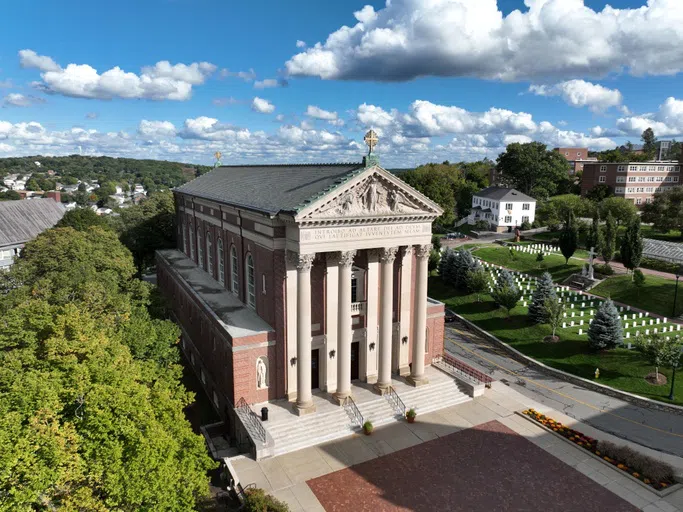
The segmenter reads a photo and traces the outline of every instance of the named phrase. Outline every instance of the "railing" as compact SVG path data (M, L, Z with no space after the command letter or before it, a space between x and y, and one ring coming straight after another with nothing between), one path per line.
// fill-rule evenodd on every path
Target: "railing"
M405 418L406 412L406 407L404 403L396 391L393 386L389 386L387 395L385 395L392 404L395 410L397 410L400 415Z
M350 413L362 429L364 424L364 419L357 406L355 402L351 396L344 398L344 408Z
M360 302L353 302L351 305L351 309L352 315L359 314L365 314L366 310L366 304L365 300Z
M257 415L253 411L250 406L242 396L237 403L234 409L238 412L238 416L247 423L244 425L248 432L254 432L258 437L258 438L263 444L267 444L267 438L266 431ZM240 411L243 414L239 414Z
M447 354L442 354L442 363L449 367L453 371L469 378L484 383L486 388L490 388L493 380L492 377Z

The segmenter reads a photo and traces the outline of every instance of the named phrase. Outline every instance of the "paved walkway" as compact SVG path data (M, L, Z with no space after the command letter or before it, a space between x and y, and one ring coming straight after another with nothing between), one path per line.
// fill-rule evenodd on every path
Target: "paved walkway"
M513 449L519 442L506 428L536 445L527 449L514 448L515 460L505 462L505 472L489 474L484 493L475 492L467 510L485 510L480 505L490 503L490 493L508 496L507 491L498 491L506 478L514 480L517 468L523 474L529 470L529 452L545 460L535 446L557 459L547 463L569 479L583 481L591 487L593 482L639 509L649 512L668 512L683 511L683 488L663 498L625 476L621 471L593 459L586 451L552 435L538 426L519 416L514 412L532 407L598 440L610 440L611 436L603 434L516 391L502 382L494 382L492 388L475 400L421 416L415 424L401 422L378 428L371 436L357 435L258 462L243 456L231 459L243 486L252 483L288 503L292 511L371 510L365 506L373 503L373 510L450 510L454 507L425 508L401 506L401 500L414 500L423 491L419 485L405 484L400 491L405 497L398 495L396 489L370 471L364 463L373 462L371 467L381 467L392 460L385 455L395 454L403 463L398 467L393 466L395 479L411 476L419 477L421 472L441 470L441 474L432 476L432 485L438 486L454 479L448 469L440 465L439 450L430 456L430 449L408 452L404 450L435 440L435 446L441 446L455 454L470 451L468 462L470 471L461 471L457 485L476 490L482 481L482 470L485 474L492 458L481 438L497 431L506 433L509 439L498 439L497 451ZM331 474L334 481L351 477L354 481L353 487L337 488L337 492L354 498L354 507L338 508L315 479ZM552 489L556 471L534 469L535 478L526 478L541 490L546 480ZM608 503L596 498L596 503L606 503L600 510L607 512L629 510L628 506L599 490L595 494L608 497ZM511 494L504 510L540 510L522 499ZM588 500L575 498L563 510L590 510ZM372 498L365 495L364 485L373 486ZM669 456L674 461L683 469L683 461ZM465 430L479 425L479 433ZM545 510L557 509L543 501ZM348 468L346 475L334 473ZM491 426L491 422L506 427ZM486 460L478 460L477 453ZM558 460L566 464L557 466Z
M562 412L573 418L619 438L656 450L655 455L676 464L676 460L665 454L683 457L683 416L641 407L577 386L524 365L512 359L502 350L470 332L460 328L449 326L446 330L445 350L449 352L506 384L512 389L546 406Z

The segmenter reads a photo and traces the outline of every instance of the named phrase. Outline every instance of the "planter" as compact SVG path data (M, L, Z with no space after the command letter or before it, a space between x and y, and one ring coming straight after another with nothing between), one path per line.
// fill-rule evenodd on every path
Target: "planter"
M416 416L406 416L407 422L410 423L414 423L416 418L414 417Z
M371 435L373 431L373 428L363 428L363 431L365 435Z
M374 429L374 427L370 421L366 421L363 425L362 428L365 435L371 435Z

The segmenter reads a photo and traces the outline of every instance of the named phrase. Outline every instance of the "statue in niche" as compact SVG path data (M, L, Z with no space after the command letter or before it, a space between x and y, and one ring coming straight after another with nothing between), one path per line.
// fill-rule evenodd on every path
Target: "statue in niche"
M262 358L258 358L256 365L257 384L257 388L260 389L267 387L267 370L266 365Z

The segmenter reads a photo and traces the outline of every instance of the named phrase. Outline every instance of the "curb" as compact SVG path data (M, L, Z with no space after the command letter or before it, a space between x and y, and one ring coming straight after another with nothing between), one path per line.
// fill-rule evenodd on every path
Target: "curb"
M482 329L460 315L456 313L458 320L470 330L476 333L507 351L517 361L535 368L543 372L554 376L571 383L633 404L639 406L683 416L683 407L671 404L660 402L626 392L579 377L551 367L525 355L493 335Z

